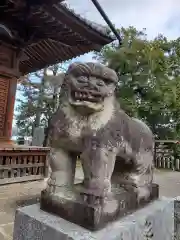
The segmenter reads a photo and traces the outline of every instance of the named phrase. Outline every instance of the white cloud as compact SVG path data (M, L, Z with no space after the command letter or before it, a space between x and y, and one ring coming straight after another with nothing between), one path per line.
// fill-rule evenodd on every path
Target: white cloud
M139 29L146 28L147 32L149 38L155 37L159 32L165 35L169 38L175 38L179 36L180 30L175 27L169 28L167 26L167 22L175 16L180 15L180 0L98 0L112 22L118 27L128 27L129 25L133 25ZM66 0L66 3L78 13L90 20L95 21L102 24L106 24L99 13L94 6L91 0L83 0L83 5L81 0ZM179 25L180 19L176 19L178 20L177 25Z
M151 38L155 37L159 32L166 36L170 39L174 39L180 36L180 0L98 0L110 19L118 28L123 27L133 26L139 29L146 28L148 37ZM73 9L82 16L88 19L104 25L106 24L100 14L96 9L91 1L92 0L66 0L65 2ZM75 59L72 61L92 61L92 53L89 53Z
M180 0L98 0L104 10L112 22L117 28L124 27L133 26L140 30L146 28L148 38L153 38L160 33L164 35L170 39L174 39L180 36ZM80 15L88 19L104 25L107 25L93 4L91 0L83 0L83 5L81 0L66 0L65 2ZM83 61L88 61L92 60L92 54L87 54L76 59Z

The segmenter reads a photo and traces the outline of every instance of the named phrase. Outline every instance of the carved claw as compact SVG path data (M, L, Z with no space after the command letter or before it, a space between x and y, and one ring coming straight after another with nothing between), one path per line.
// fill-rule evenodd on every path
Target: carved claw
M50 193L52 194L55 193L56 189L56 184L55 186L56 181L57 180L53 179L50 177L47 182L47 186L46 190Z

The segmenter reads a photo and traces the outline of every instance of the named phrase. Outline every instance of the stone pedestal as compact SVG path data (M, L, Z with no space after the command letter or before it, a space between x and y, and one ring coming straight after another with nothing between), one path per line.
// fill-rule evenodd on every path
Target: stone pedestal
M104 229L94 232L89 231L77 225L49 213L42 211L38 204L22 208L17 210L15 219L14 234L13 240L32 240L36 239L41 240L47 240L51 239L56 240L63 240L67 239L76 240L106 240L104 239L111 240L141 240L145 239L152 240L157 240L161 239L166 240L179 239L178 237L174 238L175 234L178 232L179 226L178 227L180 208L180 198L175 199L163 198L151 203L142 209L138 210L134 213L107 225Z
M80 184L75 184L72 189L67 187L55 187L59 189L53 193L45 190L41 192L41 197L40 206L42 210L55 214L60 217L83 227L92 231L95 231L101 229L107 225L108 223L125 216L148 204L159 197L159 186L156 184L152 184L150 191L150 196L146 199L138 200L137 195L133 190L126 190L123 188L117 187L112 185L111 194L105 197L100 198L96 196L84 192L84 187Z

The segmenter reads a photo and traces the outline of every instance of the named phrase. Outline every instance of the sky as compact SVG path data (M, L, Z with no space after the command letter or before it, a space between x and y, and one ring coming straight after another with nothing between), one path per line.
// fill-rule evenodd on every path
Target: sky
M117 28L124 27L133 26L140 30L146 27L146 32L149 39L152 39L160 33L164 35L170 39L174 39L180 36L180 0L98 0L104 10L113 24L115 24ZM92 0L65 0L64 2L68 4L68 6L81 16L100 24L106 25L104 20L91 1ZM89 53L75 59L73 60L80 61L92 61L92 55L93 54Z
M140 29L145 28L147 29L148 36L151 38L155 36L159 33L165 33L169 38L173 38L177 37L180 31L180 18L179 20L180 12L180 0L98 0L104 10L107 14L111 21L118 27L128 27L130 24ZM91 0L66 0L65 2L78 13L82 16L98 23L102 24L106 24L101 16L94 6Z
M117 28L124 27L133 26L140 30L146 27L146 32L149 39L152 39L160 33L164 35L170 39L174 39L180 36L180 0L98 0L104 10L112 22ZM88 19L104 25L107 25L103 19L91 1L92 0L65 0L69 7L75 10L75 12ZM86 54L82 57L78 58L78 60L91 60L91 54Z

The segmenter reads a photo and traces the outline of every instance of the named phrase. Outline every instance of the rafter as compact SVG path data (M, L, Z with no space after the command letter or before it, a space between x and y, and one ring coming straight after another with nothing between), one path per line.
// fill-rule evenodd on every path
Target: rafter
M23 50L27 58L24 59L20 58L20 70L22 73L26 73L37 70L56 63L65 61L93 50L100 50L100 48L114 40L107 32L105 28L92 23L84 19L70 10L58 0L10 0L3 5L1 0L0 9L0 23L5 24L10 30L12 32L13 38L8 40L12 45L16 47L19 51ZM7 39L0 38L5 41Z

